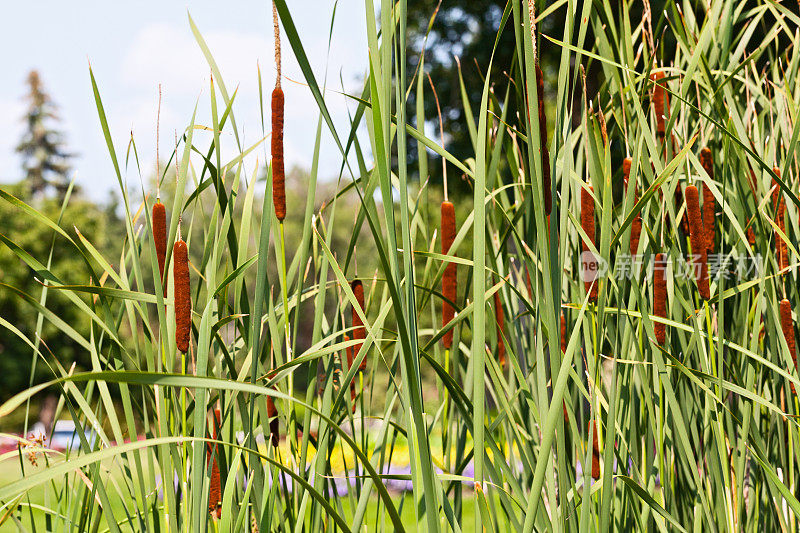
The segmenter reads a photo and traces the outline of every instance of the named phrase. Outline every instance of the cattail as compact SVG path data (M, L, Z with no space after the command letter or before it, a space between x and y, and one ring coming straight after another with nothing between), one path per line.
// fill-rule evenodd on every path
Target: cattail
M642 227L642 221L641 214L637 214L631 223L630 249L630 253L632 256L637 254ZM623 161L623 172L624 182L626 193L628 189L632 160L630 157L626 157ZM633 203L635 204L638 200L638 192L634 183Z
M164 278L164 272L167 247L167 239L166 212L164 204L157 200L152 209L152 229L154 242L159 269L160 277L164 286L164 291L166 295L166 284Z
M284 116L284 95L281 87L276 87L272 93L272 134L271 143L273 190L273 200L276 217L280 221L284 220L286 213L285 182L284 167L283 142Z
M208 504L210 513L215 513L217 518L221 518L221 486L219 464L219 460L213 456L217 453L217 446L209 444L207 451L208 460L212 463L211 468L211 472ZM214 408L213 439L218 441L218 432L220 424L220 410Z
M455 302L457 297L457 265L453 262L448 262L445 268L442 280L442 292L444 299L442 306L442 326L447 325L453 318L455 314L455 310L451 302ZM441 205L441 235L442 255L449 255L456 234L456 230L454 206L450 201L443 201ZM447 349L452 348L453 330L449 329L442 337L443 346Z
M278 412L274 400L272 396L267 396L267 415L269 422L269 426L270 440L273 446L277 446L279 442L279 423Z
M652 73L651 78L654 82L653 94L652 99L654 108L656 115L656 122L657 126L656 130L659 137L664 138L666 129L666 121L669 115L669 100L664 85L660 82L666 75L661 71Z
M705 242L703 237L701 212L699 205L699 192L696 186L690 185L686 187L685 196L689 221L690 237L692 245L693 262L699 267L699 272L697 275L697 283L699 294L704 300L708 300L710 296L707 261L707 254Z
M794 326L792 318L792 310L790 302L785 298L780 301L780 310L781 326L784 338L786 341L795 369L797 368L797 360L795 350L795 341ZM795 394L795 385L791 382L791 389L793 394Z
M581 225L590 242L594 244L595 238L594 201L591 194L593 188L589 185L581 189ZM597 300L598 289L597 287L598 283L596 277L596 262L593 257L587 242L582 243L583 256L589 264L584 265L584 278L586 291L589 293L589 300L593 302Z
M498 361L501 367L505 369L506 361L506 351L503 338L505 333L504 313L500 296L499 297L499 291L494 293L495 315L497 326L497 345Z
M352 307L352 314L353 338L357 341L362 341L354 345L352 350L355 355L360 351L363 344L363 341L366 337L366 330L360 317L357 312L355 307ZM351 288L359 308L363 314L364 308L364 291L362 282L359 280L354 280L351 284ZM364 371L366 368L366 358L363 358L359 366L359 371Z
M567 339L566 320L563 314L560 317L560 341L562 354L566 352L567 344Z
M355 347L351 346L346 347L346 351L347 367L351 368L354 360L354 348ZM356 396L355 385L355 381L351 379L350 387L351 395L351 399L353 403L353 409L355 412L355 400ZM350 340L349 336L345 334L343 338L345 343L346 343Z
M715 229L715 215L716 205L714 196L708 184L703 183L703 222L704 240L706 247L707 253L714 253ZM712 181L714 177L713 158L711 150L705 146L700 153L700 162L703 168Z
M775 212L775 221L781 233L785 234L785 203L780 186L777 180L773 180L773 184L772 201ZM786 242L779 232L775 231L776 254L778 261L778 266L779 270L783 270L788 267L788 248ZM780 169L774 166L773 172L780 177Z
M538 113L540 141L540 150L542 161L542 182L544 199L545 215L551 214L552 204L550 165L547 138L547 123L544 104L544 89L543 74L537 60L535 68L537 87Z
M173 251L173 278L175 305L176 342L178 350L184 353L188 352L191 329L191 306L190 281L188 263L188 250L186 242L180 239L175 243Z
M593 443L592 454L591 474L593 479L600 479L600 455L597 428L594 419L590 423Z
M653 275L654 280L653 293L653 312L655 316L662 318L666 318L666 298L667 294L666 279L666 255L663 253L658 253L655 258L654 270ZM657 344L661 345L665 345L665 324L661 322L654 322L654 327Z
M278 18L276 6L273 1L273 22L275 45L276 85L272 93L271 105L272 113L272 131L271 146L274 208L277 219L283 221L286 214L284 159L283 135L284 131L284 94L281 88L281 50Z

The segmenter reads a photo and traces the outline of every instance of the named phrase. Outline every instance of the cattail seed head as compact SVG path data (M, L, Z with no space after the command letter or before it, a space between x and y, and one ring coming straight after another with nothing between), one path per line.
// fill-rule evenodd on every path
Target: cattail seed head
M221 518L221 485L219 465L219 459L215 456L219 449L214 445L209 444L207 447L207 460L211 462L211 470L208 505L210 513L215 514L218 519ZM213 409L214 418L212 431L213 439L218 440L218 434L220 423L220 409Z
M631 223L630 250L630 254L633 256L637 254L642 227L642 221L641 214L637 214ZM626 194L628 189L629 183L632 160L630 157L626 157L623 161L623 175ZM638 191L634 182L633 205L638 201Z
M175 244L173 250L173 278L175 305L176 343L178 350L184 353L188 352L191 329L191 306L190 281L188 263L188 250L186 242L180 239Z
M165 206L159 200L153 205L152 212L152 226L153 236L160 276L164 289L166 295L166 283L164 279L164 272L167 249L167 237L166 214Z
M781 326L784 338L786 341L795 369L797 369L797 360L795 348L795 338L791 304L785 297L780 303L780 312ZM791 389L793 394L795 394L795 385L791 383Z
M690 185L686 187L685 195L689 225L690 237L692 245L693 262L699 269L696 280L700 297L707 301L710 297L707 262L707 251L703 235L701 213L699 205L699 192L696 186Z
M547 136L547 122L544 103L544 88L543 73L537 60L535 68L537 86L538 116L540 140L540 149L542 165L542 181L544 200L545 214L550 215L552 208L552 200L551 183L550 166Z
M279 423L278 412L274 400L272 396L267 396L267 415L269 422L269 426L270 440L273 446L278 446L280 436L279 431Z
M354 340L361 341L354 345L352 349L355 355L362 349L363 341L366 337L366 330L360 317L357 312L355 306L352 309L352 316L353 336ZM364 289L361 280L354 280L351 284L351 289L355 297L359 309L364 313ZM366 358L364 358L359 366L360 371L366 370Z
M656 130L658 135L663 138L665 135L666 125L666 121L669 115L669 100L664 86L661 81L666 75L661 71L652 73L651 78L654 82L653 93L652 99L655 113L657 126Z
M772 196L773 208L775 211L775 220L776 224L780 230L780 233L776 231L775 236L776 255L778 263L778 267L781 271L788 267L788 247L786 241L781 237L781 233L785 234L786 230L785 225L785 212L786 206L780 186L777 180L773 180L773 189ZM780 169L774 166L773 170L776 175L780 176Z
M591 186L581 188L581 226L593 246L595 242L595 224L594 215L595 207L591 192L593 190ZM596 260L592 258L587 261L590 265L584 265L584 278L586 291L589 293L589 300L593 302L597 300L598 288L598 281L594 275L597 271L596 266ZM592 253L587 243L583 241L582 246L584 259L588 259L588 256Z
M455 314L455 310L451 302L455 302L457 297L457 267L456 263L448 262L443 273L442 284L442 292L444 299L442 306L442 326L447 325L453 318ZM449 255L456 235L456 228L454 206L450 201L444 201L441 205L441 242L443 255ZM443 335L442 340L443 346L448 350L452 345L453 331L451 328Z
M567 340L566 320L563 314L560 317L560 346L562 353L566 353L567 344Z
M273 191L273 200L276 217L280 221L284 220L286 213L283 134L284 130L284 93L280 87L276 87L272 93L272 134L271 143Z
M497 353L498 361L502 369L506 367L506 350L503 337L505 333L504 313L500 296L499 291L494 294L495 315L497 326Z
M666 276L667 261L665 253L658 253L655 258L653 274L653 314L658 317L662 318L666 318L666 299L667 295ZM657 344L664 346L665 342L665 324L658 322L654 322L654 327Z
M593 479L600 479L600 454L597 428L594 419L590 422L592 437L592 457L591 474Z
M702 212L704 237L707 253L713 253L714 249L715 233L715 218L716 202L713 193L708 185L704 182L703 187L703 210ZM712 181L714 177L713 157L711 150L705 146L701 151L699 157L701 165Z

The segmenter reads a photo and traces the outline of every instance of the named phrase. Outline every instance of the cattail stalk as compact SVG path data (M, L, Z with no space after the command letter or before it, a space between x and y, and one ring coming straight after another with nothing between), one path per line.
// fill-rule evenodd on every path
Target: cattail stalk
M178 350L184 353L188 353L191 331L191 306L190 281L188 263L188 248L186 242L180 236L173 249L173 278L175 305L176 343Z
M442 280L442 293L444 297L442 308L442 327L446 326L454 317L455 310L451 302L455 303L457 296L457 265L453 262L448 262L445 268ZM450 201L444 201L441 205L441 243L443 255L449 255L456 235L456 228L454 206ZM450 349L452 345L453 332L452 328L442 336L442 342L445 349Z
M366 329L354 306L352 312L353 338L359 342L353 346L352 350L354 354L358 354L363 344L363 341L366 337ZM362 282L359 280L354 280L351 284L351 289L355 297L359 309L364 313L364 291ZM363 358L359 366L359 371L363 372L366 368L366 358Z
M713 253L715 248L715 220L716 202L713 193L708 185L704 182L703 187L703 225L704 237L707 253ZM714 178L714 172L712 151L707 147L704 147L700 153L700 161L701 165L712 181Z
M591 192L593 190L591 186L581 188L581 226L590 242L593 246L595 242L595 224L594 215L595 207ZM598 290L598 286L596 262L586 241L582 243L583 256L582 260L584 272L585 290L589 293L589 301L593 302L597 300Z
M271 96L272 124L271 153L272 158L273 200L276 217L280 221L284 220L286 213L284 160L284 145L283 141L284 127L284 94L281 88L281 51L279 27L276 7L273 1L273 21L275 40L275 60L277 73L276 84Z
M166 212L164 204L157 200L152 209L152 225L153 237L159 269L160 276L163 286L165 296L166 294L166 282L164 278L164 272L167 249L167 237Z
M498 361L502 369L506 367L506 350L504 342L505 329L504 318L504 312L499 292L498 290L494 295L495 315L497 326L497 353Z
M693 262L696 268L699 267L696 280L700 297L707 301L710 297L707 261L707 253L702 226L702 220L699 202L699 192L696 186L690 185L686 187L685 196L689 223L690 237L692 245Z
M637 254L642 227L642 221L641 214L637 214L631 223L630 250L630 254L633 256ZM632 160L630 157L626 157L623 161L623 174L626 194L628 189ZM633 205L638 201L638 191L634 182Z
M667 295L666 278L666 270L667 266L665 253L658 253L655 258L653 277L653 315L662 318L666 318L666 299ZM665 342L665 324L661 322L654 322L654 327L657 344L664 346Z
M218 450L216 443L207 447L207 459L211 464L211 470L208 507L210 513L215 514L218 519L221 518L221 485L219 465L219 459L215 456ZM214 418L212 431L213 439L218 441L218 434L220 423L220 409L213 409Z
M795 369L797 369L797 359L795 351L795 342L794 325L792 317L792 312L791 303L785 298L780 301L780 312L781 326L784 338L786 341ZM794 382L790 384L793 395L796 394Z
M544 88L543 73L537 60L535 67L535 71L537 87L538 115L540 142L540 148L542 171L542 181L544 200L545 214L550 215L552 208L551 175L547 137L547 122L544 104Z

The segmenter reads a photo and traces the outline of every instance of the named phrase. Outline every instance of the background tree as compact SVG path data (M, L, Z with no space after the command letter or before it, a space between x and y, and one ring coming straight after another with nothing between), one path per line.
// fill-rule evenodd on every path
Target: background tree
M28 186L32 194L44 193L48 187L52 187L59 195L63 195L68 185L67 174L70 168L69 161L72 155L64 149L63 134L51 127L50 123L58 121L57 108L43 87L38 71L32 69L27 78L29 90L27 97L28 109L24 118L26 130L16 150L23 158L22 166Z

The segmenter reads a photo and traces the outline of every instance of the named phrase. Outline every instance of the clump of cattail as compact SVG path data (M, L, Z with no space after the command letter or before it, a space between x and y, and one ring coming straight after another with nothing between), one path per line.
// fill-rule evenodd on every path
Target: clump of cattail
M447 325L453 318L455 314L455 310L451 302L455 302L457 297L457 265L453 262L448 262L445 268L442 280L442 292L444 299L442 306L442 326ZM456 229L454 205L450 202L446 200L441 203L441 243L443 255L448 255L456 236ZM442 340L444 348L448 349L452 347L453 331L451 328L443 335Z
M535 68L537 87L538 113L540 144L540 149L542 165L542 182L544 198L544 204L546 216L550 214L552 209L552 202L551 183L549 153L547 146L547 123L544 104L544 88L543 73L537 60Z
M631 223L630 249L630 253L632 256L637 254L642 227L642 221L641 214L637 214ZM628 189L632 160L630 157L626 157L623 161L623 175L626 194ZM638 201L638 191L634 182L633 205Z
M164 286L164 291L166 294L166 284L164 278L164 272L167 249L167 237L166 214L165 207L158 198L152 209L152 227L154 244L159 268L160 278Z
M219 462L218 458L214 457L217 452L217 448L216 444L209 444L207 448L207 460L211 462L211 471L209 493L209 499L208 504L210 513L215 514L217 518L221 518L221 482L220 477ZM218 432L220 424L220 410L215 408L213 412L214 416L213 429L212 435L214 440L218 440Z
M593 479L600 479L600 455L597 428L594 419L590 423L592 438L592 454L591 475Z
M786 242L780 233L785 235L785 203L781 189L777 180L773 180L773 187L772 198L773 208L775 212L775 220L776 224L780 230L780 232L775 231L776 254L778 262L778 267L781 271L788 267L788 248ZM773 171L780 178L780 169L774 166Z
M781 326L784 338L786 341L795 369L797 368L797 360L795 350L795 341L794 326L792 316L792 310L790 302L785 298L780 301L780 312ZM791 383L791 389L793 394L795 394L795 387L794 383Z
M652 73L651 78L654 83L652 100L656 116L656 122L657 126L656 130L657 134L662 140L665 136L666 126L666 121L669 115L669 99L664 86L661 81L666 75L661 71Z
M273 189L273 200L276 217L280 221L284 220L286 213L283 134L284 126L284 94L281 88L281 53L279 27L276 9L273 2L273 20L275 39L275 59L277 72L276 85L272 93L271 105L272 117L272 131L271 146Z
M352 349L355 355L360 351L366 336L366 330L360 317L357 312L355 307L352 307L352 315L353 337L358 343L354 345ZM364 308L364 291L362 282L359 280L354 280L351 284L351 289L355 297L359 309L363 314ZM363 358L359 366L359 371L364 371L366 368L366 358Z
M715 245L715 214L716 204L714 196L709 186L705 182L703 185L703 203L702 212L704 237L707 253L713 253ZM699 157L701 165L712 181L714 177L713 157L711 151L708 147L704 147L701 151Z
M653 292L653 314L658 317L662 318L666 318L666 298L667 294L666 279L666 254L662 253L658 253L655 258L653 277L654 281ZM654 322L654 327L657 344L661 345L665 345L665 324L661 322Z
M589 185L581 189L581 226L591 244L594 245L595 239L594 201L592 197L592 187ZM589 293L589 301L593 302L597 300L598 290L598 281L596 278L596 262L593 257L590 248L586 242L582 242L583 258L588 264L584 264L584 278L586 291Z
M499 291L494 293L495 315L497 326L497 353L498 361L501 367L505 369L506 361L506 351L503 338L505 333L504 314L501 299L499 295Z
M702 222L701 213L699 205L699 192L696 186L690 185L686 187L685 195L689 224L690 237L692 245L693 262L699 267L696 280L700 296L706 301L710 298L707 261L707 252L702 229Z
M184 353L188 352L191 329L191 306L190 281L188 263L188 248L186 242L180 237L175 244L173 250L173 277L175 308L176 338L176 343L178 350Z

